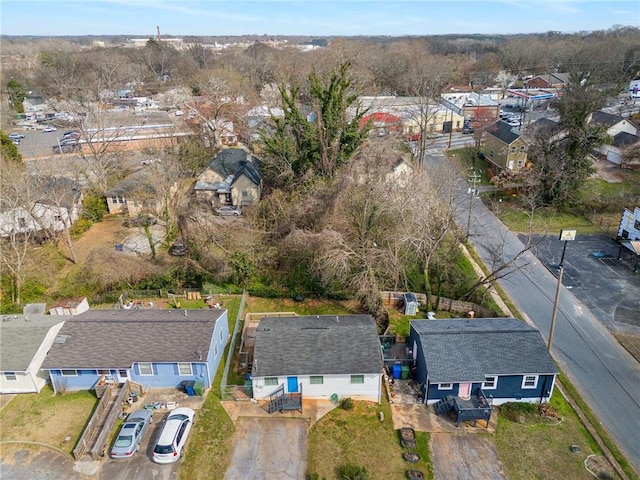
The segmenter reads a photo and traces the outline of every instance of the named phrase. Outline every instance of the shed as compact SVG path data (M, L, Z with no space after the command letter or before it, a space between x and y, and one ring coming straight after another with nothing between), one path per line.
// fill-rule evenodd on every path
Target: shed
M415 315L418 309L419 303L415 294L411 292L403 293L403 297L404 315Z

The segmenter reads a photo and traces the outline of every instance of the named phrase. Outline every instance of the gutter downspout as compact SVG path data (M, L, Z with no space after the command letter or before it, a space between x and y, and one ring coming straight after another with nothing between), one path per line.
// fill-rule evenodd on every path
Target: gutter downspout
M41 388L38 388L38 386L35 380L35 378L33 373L30 369L28 372L35 389L37 393L40 393Z

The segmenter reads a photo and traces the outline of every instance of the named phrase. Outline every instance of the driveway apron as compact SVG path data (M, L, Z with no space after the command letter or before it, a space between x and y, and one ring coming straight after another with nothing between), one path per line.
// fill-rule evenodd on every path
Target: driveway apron
M242 417L237 420L234 450L230 464L225 476L225 480L301 480L305 479L307 445L307 421L303 419L287 418L268 418Z
M460 435L445 433L434 433L431 437L431 450L434 474L435 480L507 480L496 451L490 440L480 435Z

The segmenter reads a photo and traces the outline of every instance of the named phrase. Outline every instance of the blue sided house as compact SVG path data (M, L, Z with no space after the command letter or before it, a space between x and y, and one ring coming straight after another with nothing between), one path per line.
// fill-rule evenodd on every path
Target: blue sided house
M100 382L124 383L129 380L151 387L179 387L183 381L202 382L205 389L211 387L229 335L227 313L225 309L187 310L136 309L129 310L119 309L115 310L91 310L68 319L54 340L41 368L48 371L55 392L93 389Z
M547 402L552 394L558 370L538 330L515 318L478 318L474 319L422 320L411 321L407 345L411 350L416 369L416 382L421 385L421 392L426 403L454 407L459 413L467 409L484 409L507 402Z

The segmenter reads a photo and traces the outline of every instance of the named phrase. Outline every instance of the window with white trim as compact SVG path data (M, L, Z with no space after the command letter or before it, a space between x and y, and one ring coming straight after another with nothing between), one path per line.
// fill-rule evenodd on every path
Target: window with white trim
M350 383L353 384L364 384L364 375L351 375L350 378Z
M154 374L153 369L152 363L140 363L138 364L139 370L139 372L141 376L151 376Z
M100 369L98 369L97 372L98 375L110 375L110 370Z
M184 376L192 375L192 364L190 363L178 363L178 369L179 375Z
M452 390L453 388L453 384L451 383L439 383L438 386L438 390Z
M482 385L482 389L485 390L492 390L497 388L497 384L498 378L497 376L485 376L485 380Z
M278 384L278 378L276 377L266 377L265 380L265 386L277 386Z
M538 379L539 377L536 375L524 375L523 378L522 385L521 389L534 389L537 387Z
M16 373L17 372L4 372L4 377L6 381L18 381L18 379Z
M64 369L62 370L61 371L61 376L66 377L74 377L78 375L77 372L77 370L73 369Z
M323 376L310 376L310 384L313 385L322 385L323 383Z

